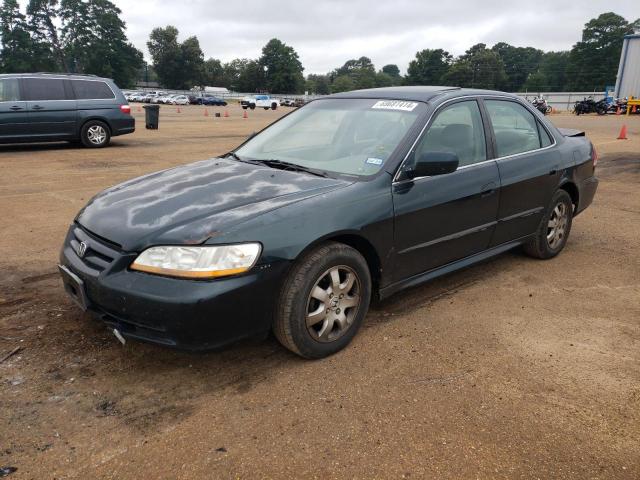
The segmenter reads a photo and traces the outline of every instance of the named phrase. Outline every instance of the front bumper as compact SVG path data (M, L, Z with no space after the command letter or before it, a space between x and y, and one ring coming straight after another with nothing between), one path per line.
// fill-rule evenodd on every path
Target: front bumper
M60 257L60 265L81 281L84 307L108 326L117 330L125 337L188 350L206 350L218 348L243 338L267 332L271 326L275 300L278 296L281 283L288 267L288 261L259 265L244 275L213 280L188 280L159 276L130 270L129 266L138 254L123 251L73 224L67 235ZM73 288L69 288L69 278L62 272L66 291L73 297ZM80 241L85 243L86 251L81 259L77 252Z

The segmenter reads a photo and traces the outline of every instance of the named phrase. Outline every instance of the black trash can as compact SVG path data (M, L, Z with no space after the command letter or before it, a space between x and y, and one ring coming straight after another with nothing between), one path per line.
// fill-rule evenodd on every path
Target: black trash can
M153 104L155 105L146 105L143 107L145 110L145 117L146 129L158 129L159 121L159 113L160 105Z

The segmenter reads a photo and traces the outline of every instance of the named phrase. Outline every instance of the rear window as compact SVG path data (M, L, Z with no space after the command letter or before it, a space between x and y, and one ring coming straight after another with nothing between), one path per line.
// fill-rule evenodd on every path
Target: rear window
M25 78L23 81L24 91L26 99L31 101L46 100L66 100L67 98L65 91L63 79L33 78Z
M114 94L107 84L101 81L77 80L73 80L71 81L77 100L96 99L111 99L115 98Z
M19 100L19 91L18 80L14 78L15 79L4 79L0 80L0 102L15 101Z

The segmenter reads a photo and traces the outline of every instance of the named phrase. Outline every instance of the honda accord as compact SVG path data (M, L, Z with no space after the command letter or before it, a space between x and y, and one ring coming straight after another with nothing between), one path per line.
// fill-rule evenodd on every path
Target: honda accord
M444 87L393 87L341 93L313 101L281 118L228 154L133 179L99 193L80 211L69 230L61 252L59 267L65 288L80 307L93 313L123 341L130 338L191 350L216 348L245 337L272 332L285 347L306 358L321 358L343 349L360 329L372 299L378 299L520 246L534 258L550 259L565 247L574 218L592 202L598 182L594 175L597 161L596 151L583 132L558 129L528 103L507 93Z

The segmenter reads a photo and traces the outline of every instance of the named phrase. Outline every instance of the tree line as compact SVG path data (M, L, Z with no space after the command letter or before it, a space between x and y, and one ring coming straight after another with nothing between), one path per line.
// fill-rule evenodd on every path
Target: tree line
M135 83L143 58L142 53L129 42L125 33L125 24L120 18L121 10L108 0L31 0L27 3L26 16L20 10L17 0L5 0L0 9L0 71L7 73L36 72L64 72L93 74L113 78L118 85L127 86Z
M511 91L582 91L603 90L605 86L614 84L624 36L640 28L640 19L631 22L612 12L604 13L586 23L580 40L569 51L547 52L531 47L516 47L502 41L490 47L482 43L472 46L462 55L455 57L443 49L425 49L417 52L403 76L396 64L387 64L378 70L367 56L348 60L328 73L304 75L304 68L295 49L275 38L268 41L257 59L239 58L225 63L215 58L205 58L197 37L191 36L180 42L178 28L171 26L153 28L147 43L152 63L145 63L141 52L128 41L120 11L110 0L29 0L25 14L21 14L17 0L5 0L0 12L0 72L30 72L37 71L89 73L112 78L122 87L128 87L140 81L156 81L165 88L180 89L208 86L221 86L240 92L303 93L327 94L356 89L401 85L443 85Z

